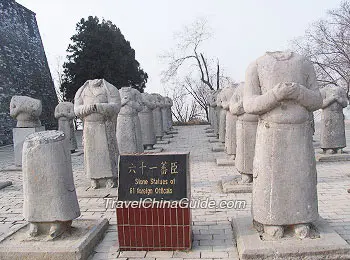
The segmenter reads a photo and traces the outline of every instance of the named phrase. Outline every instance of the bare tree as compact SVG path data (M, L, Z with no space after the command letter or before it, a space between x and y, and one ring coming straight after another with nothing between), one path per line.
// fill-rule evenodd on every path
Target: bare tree
M190 111L196 111L196 115L204 114L207 119L208 119L208 103L207 99L210 92L220 88L222 84L227 85L233 82L229 77L223 76L220 70L219 60L213 61L215 60L207 58L202 49L202 43L209 39L212 35L206 19L198 19L189 26L185 26L181 32L175 33L176 45L173 49L161 55L161 59L167 63L167 67L162 73L162 82L167 84L171 83L174 88L180 88L176 91L173 91L172 94L176 93L179 94L181 90L185 96L189 95L193 98L187 100L191 103L187 105L195 104L195 108ZM171 97L174 99L181 95ZM184 112L188 110L183 110Z
M296 51L310 58L315 66L318 81L321 86L330 85L336 85L346 88L348 97L349 97L350 79L350 4L347 0L341 3L339 8L327 12L327 17L316 22L308 29L303 37L298 38L293 41L293 46Z
M63 80L63 58L62 56L58 56L57 58L56 56L56 60L53 77L54 81L54 85L57 97L58 97L58 101L60 102L64 101L63 94L61 90L60 91Z

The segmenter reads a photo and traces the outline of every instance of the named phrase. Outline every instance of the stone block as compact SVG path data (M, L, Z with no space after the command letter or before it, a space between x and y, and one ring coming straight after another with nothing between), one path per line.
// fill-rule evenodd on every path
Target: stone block
M48 260L86 260L103 236L108 227L108 223L107 219L97 219L91 220L81 219L73 220L72 229L72 235L63 236L59 239L51 241L45 241L45 238L40 236L36 239L27 240L27 234L29 226L28 224L22 225L0 241L0 260Z
M151 150L144 150L144 153L159 153L163 151L163 148L159 147L161 148L155 148Z
M231 166L235 165L235 160L228 158L217 158L216 161L217 165L220 166Z
M235 176L235 177L228 180L222 180L221 185L222 183L222 188L224 193L252 193L253 185L252 183L241 183L239 182L241 178L240 176Z
M288 237L275 241L265 241L261 239L259 234L253 226L251 217L234 218L232 222L234 233L237 243L237 247L240 259L245 260L261 259L268 260L297 260L301 259L306 260L315 260L324 259L331 260L350 259L350 245L342 238L329 226L327 222L320 218L319 220L313 223L319 233L320 237L311 239L295 239Z
M214 144L212 147L212 151L215 152L224 152L225 149L223 144L221 143L217 143L219 144Z
M209 143L219 143L219 138L218 140L215 136L215 138L211 138L209 139Z
M168 140L157 140L157 143L155 144L168 144L171 142Z
M204 132L206 133L214 133L214 129L209 129Z
M169 139L174 137L174 136L170 134L167 134L162 137L164 139Z
M350 153L346 151L342 152L344 153L330 154L326 154L319 152L315 154L316 161L321 162L335 162L346 161L350 161Z
M14 151L14 155L15 165L17 166L21 166L22 164L22 154L23 144L26 137L31 134L37 132L45 131L45 127L43 126L39 127L27 128L17 128L19 127L13 128L13 137Z

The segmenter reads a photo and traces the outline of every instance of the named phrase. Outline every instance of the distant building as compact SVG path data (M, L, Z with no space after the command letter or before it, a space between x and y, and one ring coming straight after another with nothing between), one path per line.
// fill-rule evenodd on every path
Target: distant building
M40 118L43 125L48 129L55 128L57 123L54 117L54 109L58 102L43 46L36 20L35 13L12 0L0 0L0 145L12 143L12 129L15 125L15 121L9 115L9 106L12 95L23 95L28 96L42 100L43 110L42 115Z

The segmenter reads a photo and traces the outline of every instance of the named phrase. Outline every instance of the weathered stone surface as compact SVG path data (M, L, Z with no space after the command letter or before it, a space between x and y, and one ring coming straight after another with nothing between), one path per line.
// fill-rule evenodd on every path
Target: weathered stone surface
M325 153L335 153L345 147L346 147L345 130L344 118L343 109L348 105L348 101L346 95L346 91L342 88L338 86L326 86L320 90L323 100L322 110L321 131L321 147Z
M58 130L64 132L66 137L67 144L69 148L70 151L74 151L78 148L77 145L73 123L73 119L75 118L74 108L74 104L70 102L61 102L56 106L55 111L55 118L58 119Z
M70 152L65 142L65 137L63 132L54 130L40 132L29 135L26 139L23 146L23 191L24 195L23 212L24 218L31 224L30 236L35 237L42 233L49 236L52 240L64 232L65 225L70 226L70 221L80 216L80 211L74 184ZM50 225L44 229L43 225Z
M22 164L22 156L23 144L26 137L31 134L36 132L45 131L45 129L42 125L41 127L29 128L14 128L13 131L13 135L14 155L14 162L16 166L21 166Z
M256 133L258 121L258 116L246 113L245 112L243 106L243 98L244 82L241 82L231 98L230 103L230 112L237 116L236 129L236 166L237 170L241 173L242 177L242 181L252 182L253 180L252 176L253 170L253 163L255 151Z
M1 37L0 60L0 126L0 145L4 145L12 143L12 129L17 123L11 118L9 109L11 97L15 95L31 96L42 101L43 112L40 117L43 126L47 129L57 129L57 122L54 117L54 109L57 104L57 99L51 74L48 65L36 20L35 15L36 14L13 0L2 0L0 3L0 33Z
M264 229L268 227L271 235L277 239L283 236L283 229L287 226L301 223L306 237L308 234L308 224L318 220L317 182L315 158L312 140L313 129L311 124L314 110L319 109L322 105L322 98L316 80L315 72L312 63L302 56L292 52L269 52L249 65L246 74L243 105L246 113L259 115L253 171L253 195L252 214L254 220L264 225ZM303 238L303 234L296 233L297 237Z
M140 100L138 96L137 90L130 87L123 87L119 90L121 98L121 107L120 111L118 115L117 128L117 138L118 142L119 152L124 154L127 153L143 153L143 148L141 134L141 128L140 121L138 116L138 112L142 109L142 99Z
M266 241L261 239L261 236L253 226L251 218L233 218L232 223L240 259L243 260L263 259L270 260L297 260L301 259L310 260L329 259L331 260L350 259L350 245L343 239L322 219L315 221L312 225L318 230L320 238L311 239L311 238L302 240L298 239L293 239L287 237L278 241Z
M162 114L163 130L166 133L164 134L168 134L172 125L173 124L169 122L173 120L172 119L168 117L172 114L169 114L169 108L171 111L172 101L171 99L167 97L163 97L163 106L161 109Z
M138 115L139 115L141 126L142 140L145 150L152 150L153 146L156 142L155 130L154 125L153 111L156 107L155 101L153 96L147 93L141 93L142 97L143 107L142 111L140 111Z
M84 123L83 137L84 139L84 169L86 174L91 180L92 187L97 188L100 186L99 182L106 178L108 178L107 187L114 187L117 176L117 164L118 150L115 130L116 124L116 119L121 107L121 101L118 89L103 79L96 79L94 80L88 80L77 92L75 96L74 111L77 116L83 119Z
M164 103L163 97L160 94L155 93L151 94L155 99L156 107L153 111L154 123L155 130L157 142L162 140L162 138L164 134L163 125L161 108L163 107Z
M29 224L22 225L22 226L10 234L0 242L0 260L49 260L86 260L92 252L95 247L103 237L108 227L108 223L107 219L96 219L92 220L78 219L73 221L72 225L73 229L70 235L65 236L53 241L45 241L45 237L40 237L36 240L24 241L29 228Z
M167 116L168 120L168 124L169 128L168 133L171 133L171 131L173 128L172 112L173 100L169 97L165 97L165 102L167 106L167 110L168 114Z
M13 96L10 103L10 115L17 120L17 123L16 127L21 128L27 128L40 127L41 125L39 118L42 112L42 105L40 100L25 96Z

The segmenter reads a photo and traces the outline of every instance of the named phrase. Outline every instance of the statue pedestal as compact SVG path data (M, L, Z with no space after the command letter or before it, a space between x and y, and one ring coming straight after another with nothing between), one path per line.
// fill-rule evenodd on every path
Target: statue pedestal
M108 223L107 219L96 219L94 220L78 219L73 221L71 234L63 234L58 238L51 241L46 241L46 236L40 236L29 239L27 235L29 224L24 224L0 241L0 259L7 259L18 260L22 259L31 260L42 260L46 259L55 260L84 260L88 258L94 248L103 237L108 227Z
M237 247L240 259L243 260L265 259L272 260L292 260L303 259L307 260L330 259L334 260L339 259L350 259L350 245L331 228L326 221L321 218L315 222L313 224L320 236L316 238L299 239L291 237L287 237L274 241L262 240L259 233L253 226L251 217L242 217L240 218L233 218L232 223L234 233L237 243Z
M343 153L331 154L326 154L324 153L320 150L316 150L315 159L319 162L333 162L346 161L350 161L350 153L347 151L343 151Z
M212 147L212 151L215 152L224 152L225 148L223 143L219 142L220 143L215 143Z
M217 158L216 160L217 166L234 166L235 164L235 155L225 158Z
M224 193L252 193L253 185L253 183L240 183L241 177L238 171L235 168L235 172L238 174L232 178L223 180L221 181L222 187Z
M24 141L27 136L33 133L38 132L45 131L45 127L43 126L39 126L41 127L25 128L18 128L20 127L13 128L13 135L14 155L14 161L16 166L21 166L22 164L22 150Z

